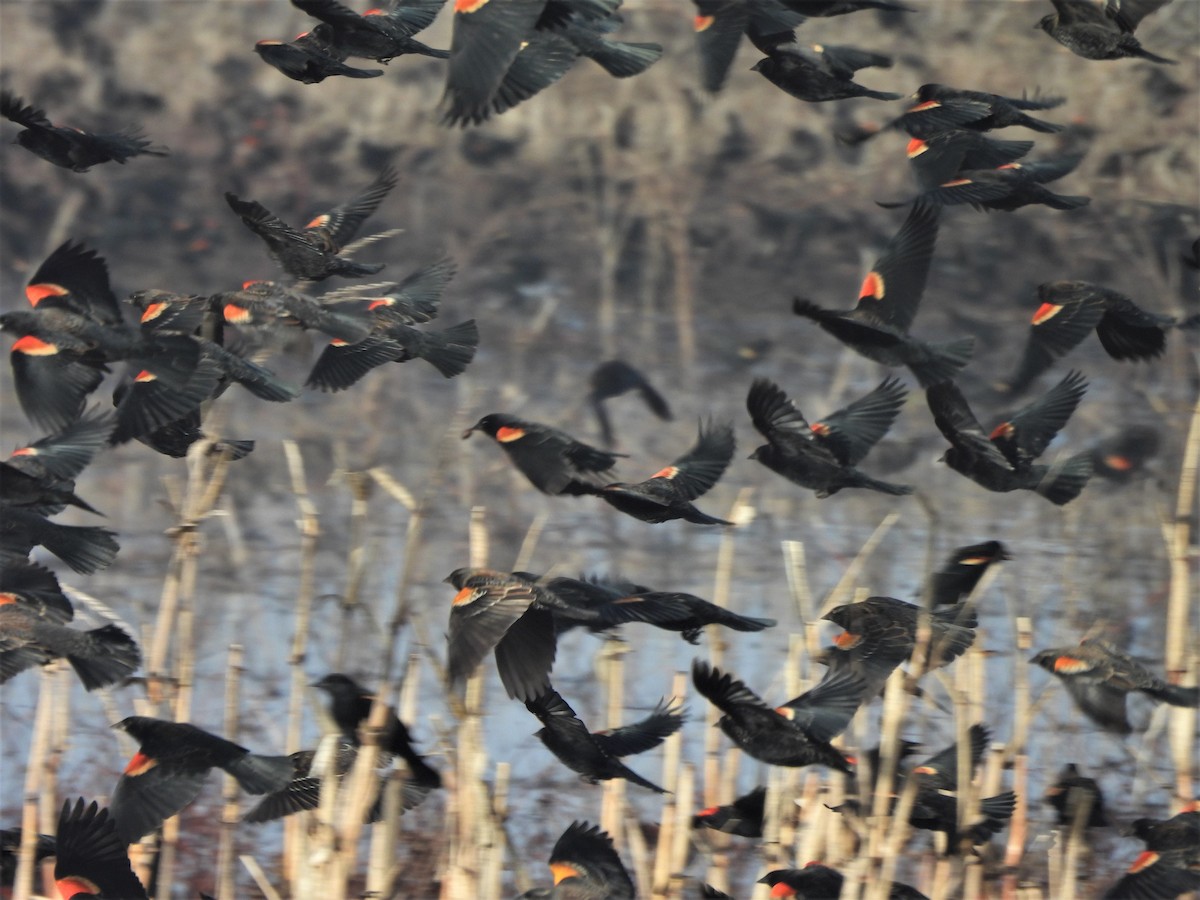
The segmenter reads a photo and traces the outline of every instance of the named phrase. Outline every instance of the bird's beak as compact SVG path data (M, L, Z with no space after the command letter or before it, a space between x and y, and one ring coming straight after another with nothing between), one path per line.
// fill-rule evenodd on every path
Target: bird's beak
M476 429L476 426L472 426L464 431L461 436L462 440L468 439L471 435Z

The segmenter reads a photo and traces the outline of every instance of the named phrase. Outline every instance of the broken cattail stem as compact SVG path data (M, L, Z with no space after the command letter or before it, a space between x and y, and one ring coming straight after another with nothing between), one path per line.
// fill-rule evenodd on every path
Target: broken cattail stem
M234 870L235 834L238 821L238 786L235 778L227 773L222 776L223 807L218 845L216 880L218 900L234 900L236 893ZM229 741L237 742L240 726L238 710L240 681L244 670L242 645L234 644L229 647L226 677L224 719L224 735Z

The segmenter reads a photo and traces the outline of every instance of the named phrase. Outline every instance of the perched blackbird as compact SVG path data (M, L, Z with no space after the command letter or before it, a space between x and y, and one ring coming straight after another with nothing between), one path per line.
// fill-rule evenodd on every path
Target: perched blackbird
M697 829L702 826L715 830L743 837L757 838L762 837L765 811L766 787L760 786L728 805L706 808L695 814L692 819L692 828Z
M18 508L0 508L0 563L26 560L33 547L40 545L57 557L78 573L89 574L110 565L120 549L114 531L96 526L65 526L52 522L43 516Z
M798 485L814 490L818 498L828 497L844 488L864 488L894 495L912 494L912 487L886 483L870 477L855 467L884 435L898 415L908 392L896 379L887 379L873 391L820 421L810 424L783 391L771 381L762 378L754 380L747 398L747 407L755 428L767 438L768 443L757 448L750 457Z
M1133 33L1142 18L1170 2L1170 0L1107 0L1101 4L1094 0L1051 0L1056 11L1045 16L1037 23L1041 29L1076 55L1093 60L1106 60L1135 57L1162 64L1175 64L1173 60L1156 55L1144 49Z
M74 479L88 464L93 456L105 445L114 426L112 415L97 413L87 415L54 434L15 450L6 461L0 463L0 506L18 506L42 515L53 515L70 505L98 514L97 510L74 494Z
M118 683L133 674L141 663L141 653L137 644L129 634L113 624L85 632L56 623L54 614L47 616L39 606L16 600L6 600L7 594L0 597L0 685L20 672L33 666L44 665L57 658L66 658L88 691Z
M931 576L928 588L932 596L934 607L959 603L968 598L988 568L995 563L1010 559L1003 544L998 541L989 541L965 546L955 549L940 569Z
M326 24L313 29L317 37L333 48L338 55L368 58L385 64L395 57L407 54L417 54L440 59L448 58L448 51L431 48L411 37L430 25L444 4L444 0L390 0L386 8L376 8L360 15L335 0L293 0L293 5Z
M665 738L679 730L687 716L679 707L660 702L649 716L635 723L608 731L591 732L559 694L552 689L536 698L526 701L526 708L537 717L544 727L534 734L562 763L580 775L581 779L591 784L616 778L624 779L659 793L664 793L663 789L642 777L624 765L620 758L645 752L659 745Z
M275 40L261 40L255 43L254 51L267 63L292 79L307 84L318 83L331 76L343 76L359 79L373 78L383 75L383 69L364 69L351 66L345 63L345 56L311 32L306 32L290 42Z
M522 898L553 898L557 900L634 900L636 890L632 880L622 863L607 832L585 821L576 821L561 835L550 854L549 867L555 883L553 889L537 889L521 894Z
M620 454L598 449L576 440L562 430L501 413L493 413L483 417L461 435L465 440L476 431L481 431L494 439L517 467L539 491L553 495L582 495L595 493L601 484L596 477L611 470Z
M1108 824L1104 809L1103 795L1097 782L1093 779L1082 775L1075 763L1068 763L1062 770L1054 784L1047 789L1043 799L1057 811L1059 825L1070 827L1078 814L1085 814L1084 827L1102 827ZM1082 810L1086 813L1076 812Z
M379 745L383 751L404 760L409 771L403 794L405 809L412 808L431 791L441 787L441 777L414 748L407 727L392 711L383 726ZM313 685L328 694L330 699L330 714L343 736L358 747L359 741L358 728L367 721L374 699L373 694L344 674L331 672ZM347 772L353 761L353 757L344 765ZM342 767L339 754L339 775Z
M83 897L117 898L121 900L147 900L147 892L134 873L129 859L125 840L119 835L110 809L100 809L95 801L86 806L82 797L75 802L65 801L60 814L56 835L56 861L54 875L58 892L65 898Z
M1159 450L1161 441L1159 431L1151 426L1131 425L1116 433L1102 439L1091 447L1091 456L1095 475L1119 483L1127 482L1141 472L1145 465Z
M867 97L880 100L900 100L900 94L869 89L853 81L855 73L862 68L873 67L891 68L892 62L890 57L849 46L837 46L817 44L807 45L785 42L763 49L768 55L751 67L789 95L808 102L818 102L857 97Z
M371 334L372 322L365 303L360 305L345 303L326 304L319 298L315 298L269 281L249 281L244 283L241 290L216 294L213 298L221 307L224 320L228 323L251 329L272 329L279 324L296 325L303 329L317 330L335 339L351 344L364 340Z
M95 165L110 161L122 164L129 158L139 155L167 156L169 152L165 148L152 146L136 128L116 133L91 133L72 127L53 125L41 110L29 105L10 91L0 92L0 115L27 129L18 134L16 142L38 156L58 166L78 172L85 172Z
M697 524L716 524L729 525L733 523L704 514L690 502L710 490L728 466L735 448L733 429L730 424L716 425L700 425L697 443L685 454L646 480L638 483L615 483L607 485L595 493L616 509L645 522L658 523L681 518Z
M1028 339L1020 361L1004 387L1010 393L1019 394L1059 358L1065 355L1094 331L1106 353L1116 360L1146 360L1161 356L1165 351L1167 330L1174 326L1191 327L1200 323L1200 316L1183 322L1173 317L1146 312L1127 296L1102 286L1080 281L1057 281L1038 285L1039 308L1034 313Z
M637 391L648 408L660 419L668 421L672 419L672 413L666 400L649 382L641 372L622 360L614 359L600 364L590 375L591 389L588 396L588 401L595 413L602 433L605 446L613 446L615 438L605 404L606 400L620 396L630 391Z
M1105 730L1120 734L1129 734L1133 730L1126 715L1126 695L1134 690L1168 704L1186 707L1200 707L1200 687L1169 684L1103 639L1086 639L1079 646L1050 649L1038 652L1031 660L1060 678L1081 710Z
M693 0L698 10L693 22L700 62L701 84L706 91L716 93L723 87L744 33L765 53L765 46L794 41L793 30L804 21L804 15L789 8L783 0L740 0L734 3L723 0Z
M1175 897L1185 893L1200 890L1200 811L1193 802L1184 811L1163 822L1140 817L1132 823L1128 831L1146 843L1146 849L1135 861L1128 871L1104 896L1105 900L1121 900L1125 898L1156 900Z
M88 394L96 388L108 371L107 363L128 359L136 371L145 371L173 390L184 389L200 364L200 347L191 336L172 334L158 335L121 324L107 324L64 308L40 304L36 309L0 313L0 329L18 335L10 354L19 402L28 417L43 428L62 428L80 417Z
M693 681L698 691L724 713L717 725L749 755L769 764L795 767L820 764L848 773L852 773L851 762L843 753L830 745L829 741L846 728L863 699L864 683L860 677L844 673L829 676L809 691L775 709L768 706L739 680L698 658L693 664Z
M415 272L402 281L372 289L367 308L372 317L372 332L365 340L350 344L336 339L326 347L312 369L306 384L324 391L337 391L350 387L372 369L387 362L403 363L416 358L425 359L447 378L461 374L474 358L479 336L475 321L471 319L443 331L420 331L412 326L437 318L442 292L457 268L451 259L442 259ZM325 303L338 298L344 293L361 298L367 297L360 288L324 295Z
M454 570L446 581L459 589L451 609L448 638L447 681L456 690L474 671L485 656L494 648L500 677L509 696L527 703L544 694L550 687L549 678L556 652L554 609L572 609L575 616L589 615L589 611L571 607L544 587L511 574L485 569L461 569Z
M766 874L756 883L771 885L771 898L798 898L802 900L835 900L840 896L845 879L841 873L818 862L810 862L801 869L779 869ZM893 882L888 891L888 900L927 900L924 894L905 884Z
M225 195L226 201L247 227L264 241L270 254L286 273L297 279L312 281L323 280L331 276L358 277L376 273L384 267L381 263L368 264L352 261L339 255L369 217L398 183L399 174L391 165L386 165L375 180L350 201L316 216L300 230L292 228L256 201L244 201L228 191Z
M74 618L74 607L63 592L56 576L49 570L39 565L23 561L8 561L0 564L0 604L19 603L32 610L45 621L62 625Z
M876 596L859 602L836 607L822 617L846 630L834 639L833 657L845 656L831 661L831 673L846 667L867 684L864 697L871 698L881 689L893 670L911 657L915 650L921 607L888 597ZM966 602L936 609L929 616L930 642L921 671L946 665L966 652L976 639L977 614Z
M795 298L793 311L816 322L825 330L860 354L886 366L908 365L923 387L950 379L969 361L974 342L972 338L947 343L929 344L910 337L908 332L919 309L937 236L939 212L936 206L917 203L864 280L854 309L846 312L827 310L806 299Z
M1079 372L1071 371L1057 386L988 433L983 430L957 386L948 380L927 389L927 399L937 427L952 446L942 458L949 466L990 491L1005 492L1021 489L1034 491L1057 505L1064 505L1079 495L1092 473L1091 453L1084 452L1052 466L1034 463L1070 417L1086 390L1087 382Z
M282 790L291 780L294 770L291 758L284 756L259 756L238 745L188 723L179 723L133 715L112 726L123 729L139 742L139 750L128 763L111 796L110 811L122 842L128 844L157 829L164 820L176 814L196 798L212 768L220 768L235 778L244 790L255 795Z

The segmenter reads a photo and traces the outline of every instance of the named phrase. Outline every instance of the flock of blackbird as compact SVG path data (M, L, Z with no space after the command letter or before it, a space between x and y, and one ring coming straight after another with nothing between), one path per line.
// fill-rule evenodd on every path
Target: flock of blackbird
M12 374L21 409L43 434L0 462L0 683L64 658L88 690L119 687L138 671L143 656L134 638L115 623L87 631L71 625L75 610L51 568L29 557L38 546L81 575L111 565L120 547L111 529L54 522L67 505L99 515L74 482L97 452L133 440L177 458L205 438L204 421L213 400L235 384L265 402L286 403L301 392L263 364L288 328L311 329L328 339L303 388L344 391L386 363L422 359L450 379L471 365L480 337L474 321L430 329L456 265L442 258L396 281L349 284L317 294L321 281L377 276L384 265L357 261L355 236L400 180L389 164L351 200L295 226L256 201L225 193L229 208L263 244L284 275L206 297L147 288L119 301L101 255L70 239L43 260L26 282L27 308L0 313L0 329L12 335ZM906 218L862 282L854 307L838 311L796 296L792 310L867 359L911 371L946 442L945 464L989 492L1032 491L1059 507L1077 498L1095 472L1128 473L1154 448L1144 441L1087 449L1053 462L1038 462L1084 397L1088 380L1074 369L1005 421L984 428L955 381L972 356L973 339L932 341L912 335L945 207L1073 210L1090 201L1045 186L1076 169L1080 155L1030 159L1032 140L992 138L995 128L1057 133L1061 125L1032 116L1064 102L925 84L912 95L904 112L883 127L855 127L838 138L856 144L886 130L904 131L917 188L912 198L880 205L909 207ZM575 627L599 634L639 621L697 643L706 625L750 633L777 625L686 594L623 581L464 568L453 571L446 665L447 689L457 693L492 655L503 687L541 722L540 742L587 783L619 778L656 793L664 790L623 761L659 745L686 721L681 706L665 700L639 722L592 732L550 682L558 636ZM444 0L398 0L360 15L335 0L291 0L318 23L292 41L260 40L253 48L264 61L297 82L382 76L349 60L385 63L406 53L447 60L441 114L446 125L478 124L550 88L582 56L620 78L640 75L663 55L659 44L616 41L619 0L456 0L450 49L431 48L414 37L436 18ZM977 614L970 595L988 566L1007 558L1004 546L992 541L959 548L927 582L923 606L880 595L837 607L823 616L843 630L820 657L828 673L805 693L776 707L732 674L697 658L691 672L696 691L720 710L719 728L748 755L771 766L821 766L846 774L849 799L837 811L853 818L868 813L884 753L848 754L832 743L904 663L916 676L951 664L976 641ZM132 715L116 724L140 745L110 794L107 809L81 799L64 802L56 836L24 836L39 860L53 856L61 897L146 898L126 851L195 799L216 767L258 799L242 821L261 823L317 807L323 776L344 777L353 766L374 695L344 673L319 679L337 734L331 750L263 756L191 724ZM702 421L694 446L640 482L617 482L609 475L620 455L510 413L490 413L466 431L491 437L535 488L548 495L591 496L642 522L732 526L694 504L722 477L736 452L732 423ZM790 95L811 103L853 97L902 99L855 82L858 70L892 65L888 56L854 47L800 44L795 31L806 19L874 10L894 16L921 12L891 0L694 0L701 84L720 91L743 35L765 56L752 68ZM859 400L810 422L777 383L756 378L745 401L750 420L765 441L749 457L820 499L852 487L898 497L913 488L876 479L860 467L906 405L907 387L890 376ZM1025 348L998 393L1017 398L1093 332L1115 360L1150 360L1163 354L1170 330L1197 325L1150 310L1102 284L1059 280L1040 285ZM909 789L911 826L940 833L942 853L969 854L1004 828L1020 799L1010 790L980 800L977 820L959 821L960 764L979 765L992 735L986 724L975 723L965 753L953 744L911 765L916 746L904 742L894 762L892 806ZM1078 645L1042 650L1030 660L1060 678L1083 714L1107 732L1130 734L1125 699L1131 691L1176 706L1200 706L1200 688L1170 683L1104 640L1089 638ZM1200 889L1200 812L1193 806L1166 821L1138 819L1129 828L1147 848L1105 897L1165 898ZM52 123L43 111L5 88L0 115L23 127L15 143L72 172L169 152L134 130L104 134ZM1169 65L1134 38L1140 20L1170 0L1055 0L1039 28L1090 61L1133 57ZM549 859L554 885L524 897L633 898L637 889L607 834L584 821L564 831ZM377 739L387 767L366 819L379 820L386 779L402 779L402 808L411 810L443 785L440 774L413 745L406 725L390 712ZM670 418L669 404L639 371L617 359L595 370L591 397L607 448L614 440L605 400L636 389L659 417ZM1065 825L1110 825L1098 784L1071 763L1047 796ZM729 805L702 810L692 824L752 840L763 836L766 792L761 786ZM820 863L766 874L771 897L838 898L844 875ZM236 460L254 451L253 440L219 440L200 447ZM21 833L3 832L3 879L11 886ZM109 404L91 399L117 363L125 363ZM922 897L916 889L895 883L890 897ZM706 885L697 896L726 896Z

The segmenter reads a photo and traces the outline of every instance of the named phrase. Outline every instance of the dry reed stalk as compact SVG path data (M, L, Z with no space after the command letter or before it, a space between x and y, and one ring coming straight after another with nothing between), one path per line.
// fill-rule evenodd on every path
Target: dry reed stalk
M49 750L54 719L55 691L51 672L66 665L65 660L55 660L48 665L39 679L38 697L26 767L21 827L22 831L13 890L14 900L27 900L31 897L36 866L35 855L40 816L39 804L45 776L44 762Z
M264 896L265 900L283 900L282 896L271 884L261 866L256 859L248 855L244 855L238 858L250 874L256 885Z
M648 845L642 832L636 816L631 814L621 830L625 833L622 842L625 846L635 887L639 894L645 893L651 882L651 871L652 865Z
M342 625L333 665L335 671L345 671L347 656L351 651L349 625L360 608L362 584L367 570L367 530L371 481L364 472L346 472L344 477L351 494L346 583L340 602Z
M1170 560L1170 578L1166 630L1165 663L1168 682L1179 684L1186 680L1190 667L1192 684L1200 678L1195 641L1189 630L1189 615L1197 603L1191 585L1190 522L1197 506L1197 484L1200 467L1200 399L1193 409L1182 461L1174 521L1164 528ZM1175 802L1177 806L1191 801L1195 797L1197 711L1192 708L1171 706L1169 713L1170 744L1175 772Z
M300 567L295 596L295 624L288 659L290 676L285 744L285 752L291 753L299 750L303 720L303 708L309 679L304 669L307 656L312 609L315 593L316 547L321 532L318 511L309 496L303 458L297 442L285 439L283 449L298 514L296 525L300 535ZM301 821L295 817L287 817L284 822L282 859L284 879L297 891L294 863L301 855Z
M808 581L804 543L797 541L783 541L781 545L785 561L785 570L790 592L804 628L807 655L810 660L820 651L820 624L816 617L811 588Z
M735 795L737 773L741 755L740 749L735 746L725 753L723 767L719 758L705 759L706 771L706 790L712 785L712 799L706 796L704 802L705 807L731 802ZM721 832L711 832L707 835L712 851L709 868L705 880L717 889L728 892L729 888L729 872L730 860L728 852L730 845L730 836ZM708 772L711 767L713 773L710 782Z
M673 824L671 844L669 850L669 865L671 873L682 872L687 865L689 851L691 840L691 811L695 805L695 767L690 763L684 763L679 771L675 809L675 820ZM677 896L674 887L676 879L673 874L668 881L667 896Z
M662 785L667 792L663 795L659 821L660 825L655 851L653 868L648 880L643 883L653 898L664 898L668 889L669 877L675 866L672 851L676 829L682 826L678 821L678 809L683 800L678 796L682 747L682 731L677 731L663 741ZM685 700L689 677L683 672L676 672L673 680L671 697L681 703ZM684 809L690 809L690 802ZM682 827L687 828L686 822Z
M867 855L872 865L865 896L870 900L884 900L888 895L888 886L895 879L896 866L909 831L908 818L916 796L917 779L911 777L906 780L895 808L889 816L890 800L894 791L894 774L899 764L900 730L908 704L908 693L904 690L905 674L897 668L889 678L885 686L880 727L880 771L876 777L867 842ZM921 629L928 631L927 616L919 619L917 646L921 646ZM914 673L918 678L922 654L916 653L912 664Z
M899 518L900 513L892 512L884 518L869 537L828 596L820 611L822 615L844 602L850 602L844 598L856 589L860 572L868 559Z
M482 866L480 900L499 900L502 894L504 866L508 851L508 835L505 825L508 815L508 798L511 781L511 765L507 762L498 762L495 768L495 775L489 811L489 817L492 823L493 841L486 849Z
M360 743L353 766L344 781L337 826L337 846L341 849L340 878L345 879L355 871L359 841L369 810L376 798L379 780L377 773L381 751L380 741L391 714L390 698L394 695L393 685L389 682L379 684L366 722L359 729ZM347 889L344 881L339 886L343 892Z
M784 793L784 773L781 766L769 766L767 774L767 787L764 810L763 834L758 848L762 867L768 871L786 866L790 846L783 843L781 837L781 822L783 815L781 799Z
M222 776L223 786L223 806L219 836L216 875L217 900L234 900L236 888L234 872L235 834L238 821L238 786L235 778L226 773ZM224 705L224 735L229 741L237 742L240 729L240 720L238 710L240 681L244 671L242 646L234 643L229 649L227 664Z
M1031 706L1029 690L1028 666L1021 663L1028 658L1032 645L1032 620L1018 615L1015 619L1015 640L1018 663L1013 669L1015 704L1013 734L1005 749L1003 764L1011 763L1013 768L1013 789L1020 798L1026 798L1028 789L1028 765L1027 742L1031 717ZM1028 802L1020 802L1014 811L1009 827L1009 834L1004 858L1005 870L1004 880L1007 889L1014 889L1016 881L1015 873L1022 859L1028 830Z
M606 641L599 652L596 661L600 683L604 686L606 701L605 728L614 729L621 726L625 708L624 687L624 657L631 647L628 643L617 641ZM622 824L625 819L627 781L623 779L610 779L603 782L600 818L600 825L612 838L615 847L619 853L624 845Z
M528 571L542 533L549 518L548 512L544 509L538 512L526 533L518 552L516 559L513 565L513 571Z

